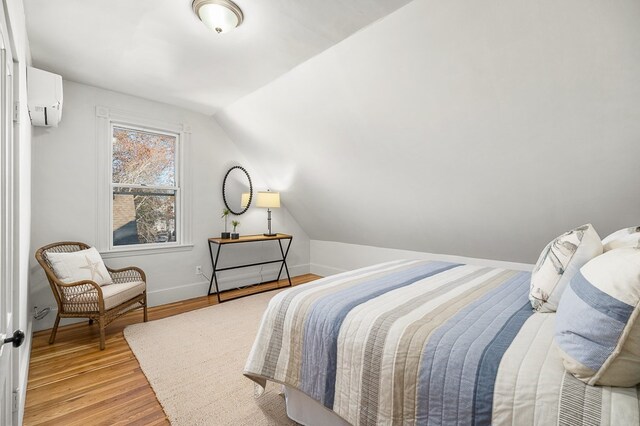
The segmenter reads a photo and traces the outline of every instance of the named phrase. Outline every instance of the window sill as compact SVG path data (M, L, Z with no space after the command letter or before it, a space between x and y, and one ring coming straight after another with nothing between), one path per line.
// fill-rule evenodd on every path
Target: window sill
M137 247L119 248L108 251L101 251L100 253L102 257L106 259L113 258L134 256L149 255L178 252L192 250L194 246L193 244L183 244L179 245L146 247Z

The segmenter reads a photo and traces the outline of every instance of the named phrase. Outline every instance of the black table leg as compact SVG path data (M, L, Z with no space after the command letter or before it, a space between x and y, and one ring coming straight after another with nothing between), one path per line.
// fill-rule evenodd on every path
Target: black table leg
M210 241L208 242L209 248L210 258L212 265L213 270L215 271L215 267L213 258L211 242ZM214 276L213 272L210 281L210 283L208 291L208 295L212 294L211 293L211 289L213 284L213 274Z
M208 292L208 295L212 295L211 294L212 285L215 283L216 294L218 303L221 303L217 278L217 267L221 246L219 243L217 246L217 251L216 256L214 261L211 245L211 242L209 242L209 246L210 256L213 268L212 275Z
M290 247L292 243L292 239L289 239L289 243L287 247L286 251L284 251L282 245L281 240L278 240L279 245L282 257L282 262L276 281L279 281L280 279L283 267L285 269L289 284L289 286L292 286L291 278L290 277L287 264L286 263L286 258L288 254L289 250Z

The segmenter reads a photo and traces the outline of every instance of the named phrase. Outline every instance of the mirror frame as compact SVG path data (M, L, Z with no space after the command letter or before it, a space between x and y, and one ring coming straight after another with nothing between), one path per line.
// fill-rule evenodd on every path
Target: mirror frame
M222 191L223 200L226 207L232 214L238 216L244 214L249 208L251 204L253 196L253 192L252 183L250 176L246 169L240 166L232 166L227 172L223 180ZM226 182L229 175L234 169L238 169L242 171L246 176L249 182L249 199L246 207L240 212L234 212L227 201L225 192L226 186Z

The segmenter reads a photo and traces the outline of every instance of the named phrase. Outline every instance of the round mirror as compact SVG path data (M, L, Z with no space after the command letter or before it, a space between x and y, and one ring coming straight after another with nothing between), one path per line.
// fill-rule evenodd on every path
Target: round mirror
M235 215L240 215L246 212L251 204L253 193L251 179L247 171L242 166L234 166L228 170L223 181L222 191L224 203L231 213Z

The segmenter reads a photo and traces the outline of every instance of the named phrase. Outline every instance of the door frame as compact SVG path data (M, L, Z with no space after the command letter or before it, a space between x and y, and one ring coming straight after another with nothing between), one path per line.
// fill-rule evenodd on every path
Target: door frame
M0 294L4 319L0 319L0 333L9 337L18 326L19 296L19 288L16 283L19 269L19 231L17 227L19 215L19 178L17 174L19 161L18 133L14 125L14 102L16 90L14 82L17 69L16 65L7 13L7 9L4 7L0 9L0 47L2 58L0 62L0 175ZM18 388L20 380L20 353L9 343L0 348L0 365L7 369L5 377L0 383L3 388L0 392L4 397L0 404L0 421L4 424L18 424L20 416L20 397Z

